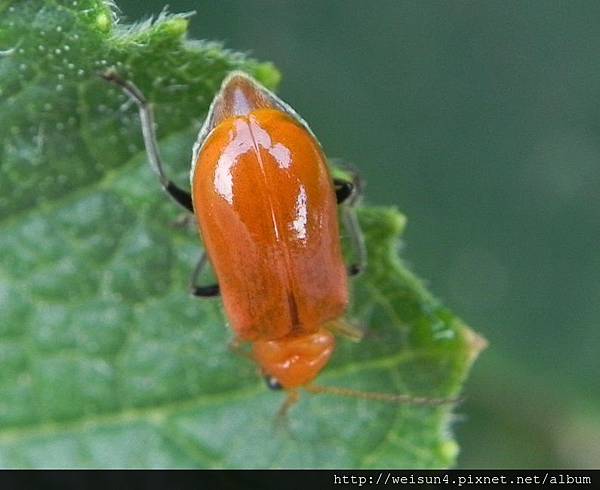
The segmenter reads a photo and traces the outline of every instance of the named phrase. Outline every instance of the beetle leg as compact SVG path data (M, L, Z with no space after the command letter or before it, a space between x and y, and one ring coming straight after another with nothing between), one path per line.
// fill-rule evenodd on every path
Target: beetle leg
M365 332L356 327L343 318L339 318L325 324L325 327L332 331L334 333L345 337L350 340L354 342L359 342L365 337Z
M152 106L148 103L140 90L131 82L124 80L113 70L108 70L100 75L103 79L120 87L125 94L137 105L139 112L144 142L148 158L153 171L158 175L161 184L163 188L175 202L189 211L194 213L192 198L191 194L178 186L168 178L164 170L158 147Z
M187 230L191 232L192 231L197 234L198 227L195 216L187 212L181 212L170 224L171 228Z
M355 190L353 182L336 178L334 180L334 184L336 195L336 199L338 204L344 203L347 199L351 197Z
M356 212L356 207L360 199L362 191L362 182L357 172L351 172L352 180L346 180L338 178L333 179L338 203L342 206L341 211L343 223L350 236L355 257L355 261L348 266L348 275L355 276L362 272L366 266L367 258L367 253L363 235L358 220Z
M207 256L206 252L203 252L199 261L191 277L190 284L190 291L193 296L198 297L208 298L212 297L216 297L220 295L220 290L218 284L207 285L203 286L197 285L198 279L201 273L207 262Z

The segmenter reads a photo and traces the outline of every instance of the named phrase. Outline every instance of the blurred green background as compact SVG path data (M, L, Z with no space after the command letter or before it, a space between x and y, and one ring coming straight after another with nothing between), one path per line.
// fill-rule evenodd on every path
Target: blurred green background
M366 198L370 203L396 204L409 218L404 255L437 295L491 342L476 364L454 427L462 447L459 467L600 467L600 132L600 2L518 2L324 1L170 0L171 12L196 11L190 27L192 37L224 41L226 45L274 62L284 74L279 93L309 122L329 154L357 164L367 183ZM126 22L159 13L165 3L161 0L119 0Z

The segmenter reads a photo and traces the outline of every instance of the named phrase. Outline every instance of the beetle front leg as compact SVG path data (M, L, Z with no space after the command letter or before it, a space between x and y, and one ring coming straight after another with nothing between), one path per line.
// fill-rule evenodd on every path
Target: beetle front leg
M190 193L176 185L173 181L168 178L164 170L158 147L152 106L148 103L143 94L132 82L123 79L113 70L108 70L100 75L107 81L117 86L137 105L139 112L144 142L146 150L152 169L158 176L162 187L173 200L190 212L194 212L192 197Z

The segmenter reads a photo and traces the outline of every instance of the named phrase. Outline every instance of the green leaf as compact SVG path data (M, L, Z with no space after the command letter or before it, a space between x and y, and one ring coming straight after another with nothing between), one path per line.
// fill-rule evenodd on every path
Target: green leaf
M451 432L453 406L419 407L306 394L291 412L285 428L276 428L275 415L285 394L268 391L250 361L229 351L230 334L219 301L200 301L187 296L188 276L202 248L195 232L171 226L180 212L163 194L145 159L136 111L120 92L99 79L97 73L111 66L137 83L155 105L161 149L170 171L185 184L195 133L222 78L232 69L245 69L271 88L278 84L279 74L272 66L224 49L218 44L186 40L187 17L165 15L137 27L119 26L112 7L98 0L0 0L0 467L445 467L453 464L458 449ZM392 208L366 208L359 213L368 244L369 268L355 283L351 320L367 329L366 339L357 344L341 339L333 360L318 380L321 384L433 397L456 396L482 341L431 296L397 257L398 240L405 218Z

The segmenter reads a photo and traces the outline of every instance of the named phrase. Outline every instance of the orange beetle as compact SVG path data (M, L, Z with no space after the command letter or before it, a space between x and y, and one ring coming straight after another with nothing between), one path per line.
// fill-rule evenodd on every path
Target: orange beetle
M342 320L349 298L347 277L361 271L365 261L365 249L353 208L357 200L359 183L356 177L351 180L332 179L326 159L316 138L307 125L288 105L244 73L234 72L225 79L211 106L194 148L190 178L192 190L191 194L175 185L165 174L157 147L151 107L136 86L122 79L112 70L102 76L121 87L138 105L149 160L163 187L176 202L195 214L206 251L192 275L192 294L203 297L222 295L227 316L238 340L252 342L252 358L257 363L271 388L289 390L290 396L283 410L297 399L297 388L302 387L314 392L401 402L431 404L445 401L382 393L362 392L342 388L320 387L310 384L328 362L336 345L332 331L357 339L361 335ZM338 203L345 203L343 215L354 245L357 262L347 269L342 258L337 209ZM216 273L218 285L201 286L195 285L208 257Z
M226 312L232 327L240 340L254 342L253 356L266 374L275 378L285 388L294 388L311 382L327 362L334 348L334 337L326 327L327 323L343 316L348 303L347 273L342 257L338 225L335 188L319 144L301 119L272 94L241 73L234 73L227 78L212 105L195 149L191 177L194 208L206 249L217 276Z

